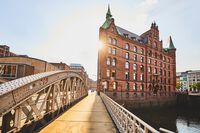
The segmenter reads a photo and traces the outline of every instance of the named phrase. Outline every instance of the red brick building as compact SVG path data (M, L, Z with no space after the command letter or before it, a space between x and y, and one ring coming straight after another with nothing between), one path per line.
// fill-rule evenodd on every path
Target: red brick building
M169 41L169 48L163 48L163 44L159 37L159 31L158 27L155 22L151 24L150 29L141 35L138 35L131 32L116 25L114 19L111 14L109 6L106 16L106 20L99 30L99 38L103 45L101 49L99 49L98 54L98 81L97 85L99 90L109 92L133 92L142 94L146 92L157 94L159 92L163 92L168 94L175 91L176 81L176 50L170 36Z

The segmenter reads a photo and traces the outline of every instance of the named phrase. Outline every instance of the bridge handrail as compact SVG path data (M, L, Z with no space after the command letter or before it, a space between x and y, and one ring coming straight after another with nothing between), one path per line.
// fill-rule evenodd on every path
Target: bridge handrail
M54 83L55 81L52 79L50 78L56 78L56 80L60 80L70 75L66 75L66 73L71 74L74 76L78 77L83 80L83 78L77 73L73 71L69 70L60 70L58 71L53 71L36 74L24 77L14 80L4 83L0 85L0 116L6 113L11 110L11 108L15 107L16 106L25 100L30 96L38 91L40 91L40 88L47 86ZM34 86L35 84L35 88Z
M52 71L48 72L40 73L24 77L17 79L7 82L4 83L0 85L0 96L10 92L27 84L40 79L48 76L62 72L64 71Z
M149 131L153 133L159 133L159 131L158 131L149 125L132 113L120 105L103 93L101 93L101 95L102 99L106 106L106 107L114 121L120 132L136 132L137 130L145 133ZM120 119L119 117L122 117L120 121ZM125 116L124 119L123 118L123 116ZM144 128L141 127L143 126Z

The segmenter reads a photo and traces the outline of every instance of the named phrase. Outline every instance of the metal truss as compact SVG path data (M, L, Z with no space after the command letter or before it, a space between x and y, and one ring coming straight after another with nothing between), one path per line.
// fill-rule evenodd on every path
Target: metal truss
M17 131L24 132L32 132L37 129L46 124L61 113L65 111L68 107L81 99L87 95L86 79L78 74L72 71L53 71L51 72L47 72L29 76L11 81L0 85L0 118L1 132L19 132Z

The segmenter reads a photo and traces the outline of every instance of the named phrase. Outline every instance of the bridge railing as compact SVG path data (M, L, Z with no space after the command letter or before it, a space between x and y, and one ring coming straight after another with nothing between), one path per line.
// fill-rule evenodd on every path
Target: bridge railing
M150 133L148 132L155 133L159 133L159 131L158 131L143 121L139 118L123 107L114 101L106 95L103 93L100 94L103 101L106 106L106 107L110 114L117 127L121 133Z
M29 76L14 80L0 85L0 132L4 133L5 132L16 132L20 131L25 132L32 132L45 125L50 121L61 113L65 111L69 106L69 105L73 104L87 95L87 88L84 77L77 73L72 71L54 71L50 72L47 72Z

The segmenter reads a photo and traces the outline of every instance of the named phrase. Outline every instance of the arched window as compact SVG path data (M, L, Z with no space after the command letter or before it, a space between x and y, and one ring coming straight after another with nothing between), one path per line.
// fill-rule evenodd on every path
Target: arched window
M113 40L113 44L116 45L117 44L117 40L114 38Z
M116 55L116 48L112 48L112 54L115 55Z
M157 53L155 51L155 57L157 60Z
M137 75L134 71L133 76L133 80L136 80L137 79Z
M141 84L140 86L140 90L143 91L144 91L144 84Z
M134 46L133 51L134 52L136 53L137 52L137 48L138 47Z
M116 90L117 88L117 82L113 82L113 90Z
M128 69L129 67L129 62L126 62L125 64L125 68Z
M164 55L163 60L164 61L166 61L166 57Z
M128 50L129 50L129 44L127 42L125 45L125 49Z
M125 57L127 59L129 59L129 54L130 53L126 52Z
M111 54L111 49L112 48L108 47L108 54Z
M111 44L112 44L112 38L110 37L108 37L108 43Z
M143 81L144 81L144 74L140 74L140 80Z
M144 54L144 49L142 47L140 50L141 55L142 54Z
M116 59L114 57L112 61L112 66L116 66Z
M136 71L137 69L137 64L135 62L133 65L133 70Z
M141 72L144 72L144 66L142 64L140 67Z
M137 55L135 53L134 56L133 60L136 61L137 61Z
M135 82L133 85L133 90L136 91L137 91L137 84Z
M108 66L109 64L110 66L110 58L108 57L106 62Z
M141 56L140 58L140 62L143 63L144 61L144 57Z
M129 91L130 87L128 82L126 82L126 90Z

